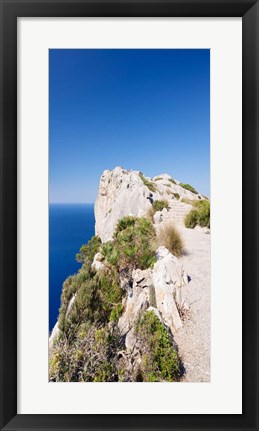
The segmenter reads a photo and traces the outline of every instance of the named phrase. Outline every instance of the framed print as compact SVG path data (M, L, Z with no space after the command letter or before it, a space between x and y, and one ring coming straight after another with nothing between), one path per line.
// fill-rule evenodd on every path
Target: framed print
M258 1L218 2L119 2L3 1L1 5L1 151L2 184L1 196L1 430L22 429L235 429L254 430L258 428L258 324L257 230L258 60Z

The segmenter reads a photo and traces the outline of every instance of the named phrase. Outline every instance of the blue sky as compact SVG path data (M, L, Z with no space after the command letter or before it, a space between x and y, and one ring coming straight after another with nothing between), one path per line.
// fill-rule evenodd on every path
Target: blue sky
M103 171L118 166L128 169L139 170L151 177L163 173L169 173L174 178L194 186L197 190L206 195L210 193L210 50L66 50L51 49L49 53L49 148L50 202L63 203L89 203L95 201L98 190L99 180Z

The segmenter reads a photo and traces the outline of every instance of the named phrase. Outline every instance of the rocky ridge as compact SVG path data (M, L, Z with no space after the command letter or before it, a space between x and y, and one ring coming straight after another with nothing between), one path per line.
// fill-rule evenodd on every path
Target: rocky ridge
M152 201L166 199L170 207L170 213L168 217L165 213L157 212L155 221L160 222L163 217L172 219L174 223L181 224L185 214L190 211L192 205L187 205L181 202L177 197L187 199L194 201L202 198L202 195L194 193L180 186L178 181L173 179L167 174L162 174L153 178L143 177L139 171L130 171L119 167L112 170L106 170L101 176L98 195L95 205L95 216L96 222L95 229L96 235L100 236L102 243L112 239L114 230L119 219L127 215L131 215L140 217L146 214L152 206Z

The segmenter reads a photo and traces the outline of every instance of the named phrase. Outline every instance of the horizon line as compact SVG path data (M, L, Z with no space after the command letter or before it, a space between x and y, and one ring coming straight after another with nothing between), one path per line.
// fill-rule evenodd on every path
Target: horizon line
M94 204L94 202L49 202L49 205L54 205L52 204L59 205L87 205Z

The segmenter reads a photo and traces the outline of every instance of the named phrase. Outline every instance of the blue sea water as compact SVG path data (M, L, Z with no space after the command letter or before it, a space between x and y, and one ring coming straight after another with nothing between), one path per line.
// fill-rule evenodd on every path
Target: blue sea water
M78 252L82 244L87 243L90 238L94 235L94 226L95 222L94 213L94 204L50 204L49 207L49 331L52 330L57 320L60 304L60 298L62 291L62 284L67 277L77 272L80 267L75 258L76 253Z

